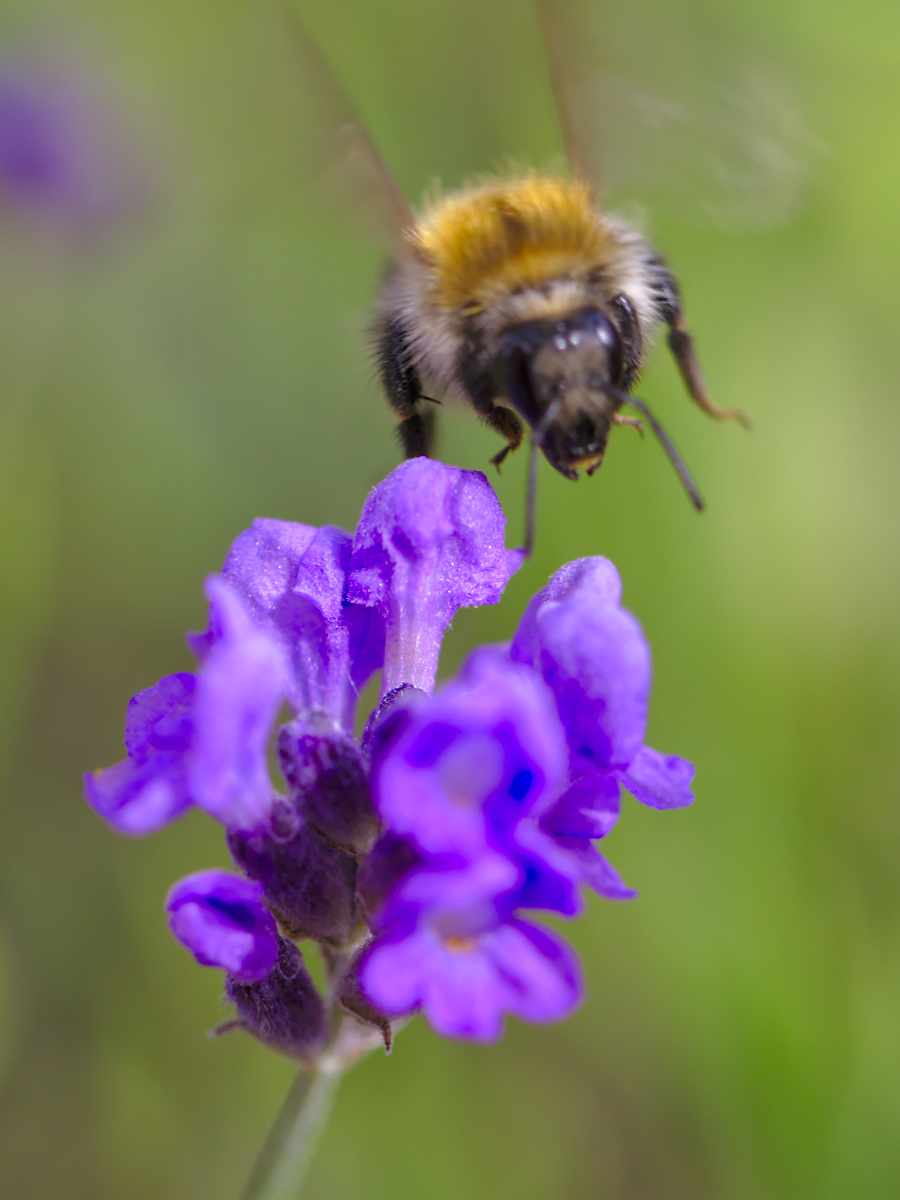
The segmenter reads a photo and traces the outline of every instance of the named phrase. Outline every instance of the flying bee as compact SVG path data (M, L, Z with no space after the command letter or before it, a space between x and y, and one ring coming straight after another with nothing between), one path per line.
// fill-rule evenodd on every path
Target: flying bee
M393 259L382 284L375 325L377 362L388 399L399 417L399 435L406 457L431 454L434 445L435 405L447 396L467 403L506 443L491 460L498 468L530 430L531 448L527 508L526 549L532 549L538 452L567 479L593 474L602 463L612 425L650 426L673 463L696 510L704 508L700 494L676 448L645 402L632 394L655 331L665 325L669 344L689 395L711 417L748 423L742 413L713 405L696 356L675 278L651 243L625 219L605 210L586 164L564 96L565 61L555 38L555 3L539 4L552 82L568 160L569 174L532 172L489 179L429 200L418 215L412 212L365 130L304 34L304 55L331 89L332 107L341 114L341 132L369 164L369 176L389 203L395 230ZM644 420L622 415L627 406Z
M643 402L629 394L639 376L645 349L660 323L668 325L670 345L690 395L711 417L743 420L741 413L721 411L711 403L687 327L676 281L650 243L623 219L603 211L585 179L534 174L482 184L439 199L405 231L406 247L389 270L381 294L377 337L381 374L389 400L401 418L400 435L407 457L430 453L434 421L421 383L466 400L507 443L491 461L498 466L522 443L526 423L551 466L571 480L583 469L590 475L601 465L612 424L634 424L619 412L626 404L639 410L658 433L698 509L703 503L678 454Z

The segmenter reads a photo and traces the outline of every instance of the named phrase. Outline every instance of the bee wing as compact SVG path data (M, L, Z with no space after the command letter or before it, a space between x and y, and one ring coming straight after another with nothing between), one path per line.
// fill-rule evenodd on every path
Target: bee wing
M791 219L801 205L805 182L822 147L799 114L788 73L756 56L736 26L729 28L726 9L717 24L708 14L698 22L685 6L647 0L618 0L598 6L560 0L538 0L539 12L564 141L572 172L593 181L609 203L649 205L687 223L711 223L724 228L771 228Z
M307 97L313 97L317 129L317 157L321 168L334 163L343 163L344 183L354 175L356 194L378 210L394 242L399 242L403 232L413 223L413 214L407 201L369 131L313 39L286 4L278 4L277 10L286 27L288 46Z
M249 206L261 194L267 194L273 202L289 190L344 223L375 236L383 246L395 252L401 245L403 232L413 221L412 211L361 117L313 39L287 5L279 0L268 0L243 10L225 29L207 59L206 107L217 129L230 128L233 157L243 165L243 173L236 165L232 199L243 186Z

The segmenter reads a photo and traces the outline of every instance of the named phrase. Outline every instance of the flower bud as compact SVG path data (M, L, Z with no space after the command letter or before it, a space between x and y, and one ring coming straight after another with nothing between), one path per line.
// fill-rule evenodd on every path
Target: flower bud
M406 875L422 863L424 856L411 838L388 831L380 838L360 865L357 886L357 896L367 921L374 928L379 914L389 896Z
M390 1053L392 1047L393 1033L389 1018L374 1006L360 988L359 977L359 967L366 949L365 945L355 955L337 985L336 997L343 1008L365 1024L380 1029L386 1053Z
M227 837L229 848L236 862L246 874L260 883L267 903L290 936L297 939L308 937L339 948L346 943L357 921L355 894L357 867L355 859L331 846L302 818L296 817L293 832L282 839L282 832L273 826L264 831L249 834L231 829Z
M279 761L294 806L319 833L336 847L356 856L364 855L371 847L379 831L379 821L371 799L360 752L356 742L325 714L312 713L282 728L278 740Z
M300 950L285 938L279 938L277 964L263 981L247 984L232 976L226 979L226 996L236 1005L239 1025L269 1047L291 1058L303 1061L311 1059L324 1042L327 1030L325 1007L305 966Z

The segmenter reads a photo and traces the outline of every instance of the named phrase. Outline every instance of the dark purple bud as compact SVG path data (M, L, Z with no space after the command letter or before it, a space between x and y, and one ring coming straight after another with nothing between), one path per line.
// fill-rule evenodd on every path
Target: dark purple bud
M262 899L262 889L258 884L221 870L213 869L192 874L174 885L165 899L171 932L194 956L200 965L221 967L242 983L260 982L270 974L278 956L278 939L275 921Z
M277 963L267 978L260 982L246 984L231 976L226 979L226 995L236 1006L240 1025L267 1046L295 1060L306 1061L312 1059L325 1040L327 1029L325 1007L305 966L299 949L286 939L279 938Z
M136 694L127 708L125 739L128 758L107 769L84 775L85 796L93 808L119 833L135 836L154 832L180 815L192 803L188 787L186 758L193 734L192 710L197 682L192 674L182 673L165 677L152 687Z
M370 715L360 739L360 746L366 762L370 763L386 752L389 745L398 738L409 721L415 708L423 701L428 699L427 694L410 684L403 684L384 695Z
M359 748L353 738L341 729L326 714L312 713L280 729L278 744L279 761L294 806L318 832L340 849L357 856L365 854L372 846L381 826L372 802Z
M227 839L229 848L238 866L261 884L267 904L292 938L308 937L339 947L346 943L356 923L355 889L357 872L357 860L333 847L300 818L296 816L292 836L280 829L249 834L230 830Z
M377 609L387 624L382 694L408 682L428 693L433 689L443 635L458 608L498 602L509 577L522 565L523 552L504 549L505 517L486 476L421 457L405 462L369 494L356 531L348 576L347 601Z
M411 838L387 831L377 842L360 865L357 883L357 896L365 916L370 926L375 927L378 916L390 895L406 876L423 863L423 855Z

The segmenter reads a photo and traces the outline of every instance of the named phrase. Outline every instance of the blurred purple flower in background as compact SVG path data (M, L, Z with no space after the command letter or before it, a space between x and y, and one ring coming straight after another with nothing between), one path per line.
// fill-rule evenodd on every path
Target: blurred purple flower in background
M100 83L102 74L97 65L64 48L45 45L32 52L0 55L0 210L42 233L54 231L68 238L92 237L117 225L144 204L149 180L134 149L139 139L119 97Z
M583 559L563 567L531 601L510 644L474 650L455 677L433 692L441 640L457 608L496 602L523 555L503 547L504 517L484 475L417 458L398 467L367 499L356 534L261 519L235 541L220 576L208 580L209 629L188 639L199 660L197 673L173 675L132 699L126 725L126 760L86 778L86 799L115 830L130 835L152 832L194 805L221 821L241 877L213 869L190 876L173 887L167 903L172 931L202 964L224 968L238 1026L301 1062L327 1052L327 1009L293 941L309 937L320 944L335 1004L391 1041L391 1022L420 1010L441 1034L490 1042L501 1035L506 1013L534 1023L558 1020L571 1013L583 997L578 959L562 938L526 918L540 910L572 917L584 909L584 885L610 900L634 896L596 847L618 820L621 785L652 808L690 804L691 765L644 746L651 678L649 647L635 618L621 607L619 574L605 558ZM382 668L382 696L359 742L352 735L360 689ZM268 766L273 737L285 792L277 790ZM290 719L274 728L285 703Z

